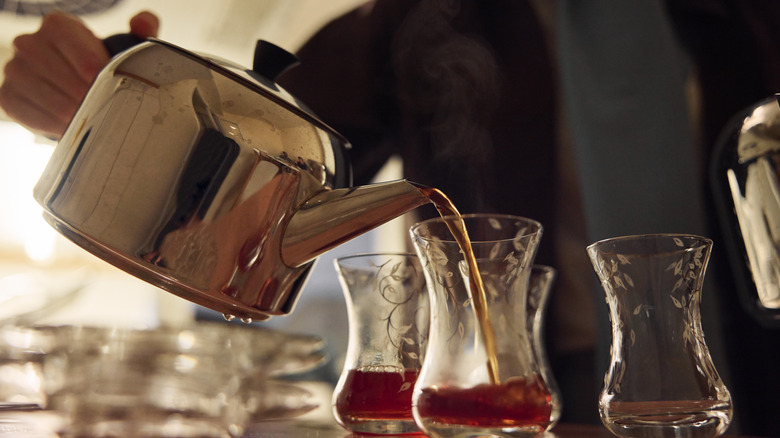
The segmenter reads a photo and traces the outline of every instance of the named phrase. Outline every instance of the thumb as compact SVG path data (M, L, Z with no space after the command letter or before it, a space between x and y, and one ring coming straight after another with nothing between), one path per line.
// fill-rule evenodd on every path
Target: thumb
M130 33L139 37L145 38L156 37L158 36L159 26L159 20L156 15L148 11L142 11L130 19Z

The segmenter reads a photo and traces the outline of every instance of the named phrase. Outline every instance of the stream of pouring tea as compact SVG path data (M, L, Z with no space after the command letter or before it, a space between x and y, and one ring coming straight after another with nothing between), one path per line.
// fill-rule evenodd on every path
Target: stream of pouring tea
M489 323L488 316L487 297L468 233L463 220L460 214L454 205L446 195L438 189L426 187L419 187L420 191L429 198L441 216L455 216L454 220L446 220L445 222L456 241L461 248L469 268L470 296L488 357L487 369L491 384L496 386L499 382L499 375L496 354L495 338L492 327Z

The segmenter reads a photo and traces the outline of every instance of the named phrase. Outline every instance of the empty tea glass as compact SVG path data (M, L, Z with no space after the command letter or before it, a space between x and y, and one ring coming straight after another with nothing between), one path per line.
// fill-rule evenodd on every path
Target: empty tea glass
M428 309L424 275L418 259L414 254L373 253L338 258L335 263L347 303L349 326L348 347L343 370L333 395L333 414L340 425L354 432L376 434L415 434L419 432L412 416L412 392L421 366L428 330Z
M557 272L553 267L541 265L533 265L531 272L528 289L527 325L531 336L532 346L538 366L550 392L552 408L548 430L552 429L560 419L563 407L563 402L559 387L552 372L547 354L544 336L547 304Z
M542 229L538 222L517 216L481 214L460 216L449 216L420 222L411 228L411 234L425 271L431 309L431 322L426 357L413 395L413 410L416 421L426 434L435 437L533 437L544 431L550 422L551 397L533 353L526 321L527 290L530 271ZM465 228L471 243L460 245L453 236ZM474 260L469 261L463 256L473 249ZM471 276L471 266L475 266L480 276Z
M612 327L611 361L599 399L599 410L603 424L614 434L623 437L714 437L726 431L732 416L732 404L729 392L719 377L706 346L700 319L700 305L702 285L712 245L711 240L693 235L656 234L621 237L596 242L587 248L590 259L606 293Z

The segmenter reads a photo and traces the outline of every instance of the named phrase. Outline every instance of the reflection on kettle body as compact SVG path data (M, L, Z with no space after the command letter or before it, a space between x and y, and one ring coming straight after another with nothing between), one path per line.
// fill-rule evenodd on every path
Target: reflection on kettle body
M157 265L175 272L189 283L207 290L218 291L241 302L256 303L267 301L264 295L276 293L276 288L285 289L288 281L294 281L299 270L285 274L286 266L273 262L269 264L262 263L266 254L278 254L283 236L283 219L291 214L290 210L302 179L301 173L274 162L266 157L261 157L247 181L252 182L263 181L262 186L230 211L210 221L192 220L173 230L160 236L162 240L157 256L159 261ZM267 279L275 279L271 284Z
M719 214L728 252L743 305L761 323L771 326L780 325L780 181L780 106L774 97L762 101L736 116L725 129L717 145L711 168L712 187L719 209Z
M212 129L206 129L188 159L183 173L178 182L179 188L176 193L175 206L170 219L165 225L159 236L162 237L192 221L202 220L212 204L219 188L229 169L239 152L239 147L233 140ZM159 240L154 249L159 246ZM151 256L146 259L152 260Z
M780 192L774 171L767 158L760 158L747 170L744 195L739 192L740 188L734 170L729 170L727 174L735 205L735 210L740 224L743 240L746 244L747 255L756 285L759 301L767 308L780 308L780 259L775 251L770 251L772 247L777 247L780 242Z

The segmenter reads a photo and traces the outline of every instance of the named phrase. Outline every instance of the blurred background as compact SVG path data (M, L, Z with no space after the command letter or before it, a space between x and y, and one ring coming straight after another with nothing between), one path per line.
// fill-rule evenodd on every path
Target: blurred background
M33 134L13 122L0 109L0 310L0 319L19 318L40 323L71 323L139 327L155 326L161 323L185 323L195 318L221 318L119 271L89 254L58 235L41 217L41 209L32 198L32 190L55 145L53 141ZM16 35L37 31L43 13L54 8L77 14L100 37L128 31L129 18L141 10L150 10L161 18L159 38L193 51L213 55L250 67L256 39L266 39L294 53L313 32L328 21L354 7L363 0L154 0L0 0L0 64L4 66L13 54L13 40ZM366 251L380 247L385 250L403 249L405 236L399 235L399 226L390 224L383 231L364 236L322 257L293 315L272 320L263 325L299 332L315 333L325 336L335 354L339 354L346 346L346 312L332 260L339 255ZM394 179L399 173L400 166L396 163L389 166L377 179ZM340 373L339 364L332 364L330 372Z

